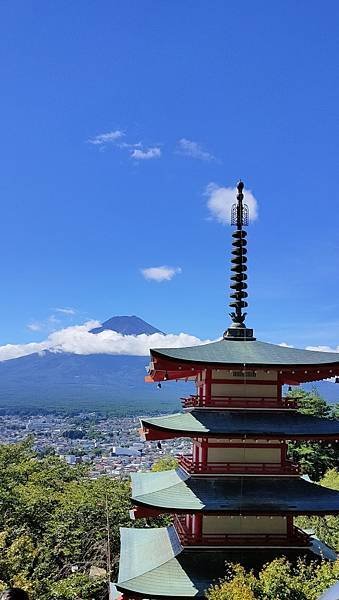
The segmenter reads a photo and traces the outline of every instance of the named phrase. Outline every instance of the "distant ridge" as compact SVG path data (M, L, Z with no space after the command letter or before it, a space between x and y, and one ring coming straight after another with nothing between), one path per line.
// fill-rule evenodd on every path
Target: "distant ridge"
M115 316L109 319L102 323L100 327L93 328L90 332L94 334L97 334L107 330L115 331L124 335L136 335L145 334L149 335L157 333L163 333L163 332L146 322L142 319L134 315L130 316Z

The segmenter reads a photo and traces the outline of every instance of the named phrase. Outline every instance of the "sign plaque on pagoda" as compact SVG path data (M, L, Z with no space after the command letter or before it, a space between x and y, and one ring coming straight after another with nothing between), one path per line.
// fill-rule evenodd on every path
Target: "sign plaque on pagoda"
M219 341L187 348L152 349L148 381L195 380L196 394L183 399L183 412L174 415L141 419L144 439L156 441L184 437L192 439L192 450L190 456L181 456L178 469L161 472L137 473L132 476L133 516L137 519L172 514L172 525L165 528L122 528L119 578L116 587L120 600L203 598L209 586L225 574L225 562L239 562L247 567L258 568L268 561L283 555L293 562L299 555L309 559L335 559L335 552L320 540L297 527L294 521L298 515L339 515L339 492L320 486L303 477L297 464L293 464L287 454L287 442L298 440L329 442L339 440L339 421L315 417L298 412L296 402L283 396L283 386L325 379L339 375L339 354L311 351L280 346L256 340L252 329L246 327L247 289L247 227L249 214L244 195L244 184L239 182L231 217L235 229L232 235L230 326Z

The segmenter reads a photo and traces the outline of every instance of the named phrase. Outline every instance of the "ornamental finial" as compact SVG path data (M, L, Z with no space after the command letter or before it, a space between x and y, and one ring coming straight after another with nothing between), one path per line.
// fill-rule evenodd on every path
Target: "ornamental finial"
M232 310L230 316L232 320L232 325L224 332L224 338L231 339L253 339L253 329L246 329L245 320L247 313L242 310L248 306L246 299L248 296L246 279L247 281L247 247L247 232L242 228L248 225L249 219L249 210L247 204L243 203L244 196L243 192L244 188L244 183L240 180L237 185L237 202L232 205L231 212L231 225L236 226L236 231L233 232L231 267L231 296L230 294L231 301L229 305Z

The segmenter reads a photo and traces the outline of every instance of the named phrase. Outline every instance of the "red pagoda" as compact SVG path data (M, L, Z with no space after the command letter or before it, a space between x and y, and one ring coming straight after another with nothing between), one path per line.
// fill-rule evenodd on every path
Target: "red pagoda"
M335 559L334 551L315 537L298 528L293 521L295 516L339 514L339 492L320 486L301 476L298 465L292 463L287 456L288 441L298 440L331 442L339 440L339 421L314 417L298 412L295 402L282 396L283 385L296 385L339 375L339 354L295 349L258 341L245 324L247 301L247 244L245 227L248 222L248 207L244 204L243 183L239 181L237 199L232 209L232 223L236 228L233 234L231 289L231 324L220 341L194 347L152 350L148 380L154 382L183 379L196 381L196 394L183 400L183 413L141 420L145 440L160 440L181 437L192 438L192 451L190 455L181 457L178 469L164 472L136 473L132 477L133 518L150 517L167 514L173 515L173 524L166 528L122 528L119 579L116 587L120 600L153 599L202 598L212 582L224 575L226 561L238 562L254 568L283 554L292 560L298 557Z

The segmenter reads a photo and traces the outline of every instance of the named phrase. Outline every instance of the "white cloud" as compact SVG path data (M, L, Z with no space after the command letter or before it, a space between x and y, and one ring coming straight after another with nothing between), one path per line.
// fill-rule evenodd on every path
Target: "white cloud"
M208 208L213 218L223 224L231 224L231 211L232 205L236 202L237 188L231 188L218 186L213 183L209 183L205 191L205 195L208 197L207 204ZM257 201L251 191L245 189L244 194L244 203L248 205L249 211L249 217L251 221L255 221L258 217L258 206Z
M129 157L137 161L160 158L162 154L161 149L158 145L147 147L146 148L142 142L129 142L121 139L125 137L125 132L121 130L116 130L100 134L99 134L87 140L87 142L93 145L98 146L100 150L104 150L107 145L113 145L121 150L125 150L129 153Z
M66 308L56 308L55 311L62 314L71 316L76 314L76 310L74 308L68 307L64 307Z
M57 326L61 325L63 317L71 317L75 315L77 311L70 307L63 308L55 308L54 310L58 315L52 314L44 319L39 321L33 321L26 326L28 330L36 332L41 331L50 332L55 330Z
M176 274L180 274L183 270L179 267L160 266L158 267L153 267L145 268L141 269L142 274L146 280L151 280L159 282L171 280Z
M134 148L140 148L142 147L142 143L141 142L133 143L122 142L118 144L119 148L125 148L129 149Z
M202 340L187 333L173 334L165 334L157 333L150 335L143 334L139 335L123 335L114 331L106 330L98 334L91 334L90 330L101 325L98 321L91 320L81 325L67 327L50 333L45 340L38 342L32 342L25 344L7 344L0 347L0 362L36 353L45 353L43 351L72 353L79 355L102 354L148 356L150 348L161 348L195 346L217 340ZM327 346L310 346L306 349L313 350L339 352L339 345L334 349Z
M318 351L323 352L328 352L339 353L339 345L338 345L334 348L324 345L320 345L318 346L308 346L307 345L306 350ZM332 383L336 383L336 379L337 378L333 377L328 379L326 380Z
M285 342L282 342L278 344L279 346L289 348L294 348L294 346L289 344Z
M41 331L43 329L43 325L41 323L35 322L33 322L29 324L28 323L27 327L29 330L34 331Z
M117 130L113 131L101 134L87 140L89 144L98 145L103 145L111 143L117 143L115 142L126 134L120 130Z
M185 138L183 138L178 141L177 153L182 155L200 160L206 161L210 161L215 160L215 157L210 153L204 150L201 145L197 142L192 141Z
M318 351L325 352L329 352L338 353L339 351L339 345L334 348L332 348L329 346L324 345L321 345L317 346L308 346L307 345L306 350Z
M53 314L48 317L47 322L51 324L56 324L61 322L61 320L57 318L54 314Z
M41 353L47 350L53 352L63 352L84 355L96 354L129 355L148 356L150 348L163 347L176 347L195 346L205 342L196 337L185 333L167 335L158 333L150 335L143 334L135 336L131 335L125 336L114 331L106 330L98 334L89 333L91 329L101 325L96 321L90 321L82 325L69 327L53 332L43 341L35 343L19 344L8 344L0 347L0 362L34 353ZM211 341L206 339L205 343Z
M158 147L151 147L149 148L141 149L136 147L133 151L132 150L130 155L132 159L139 160L147 160L161 157L161 149Z

